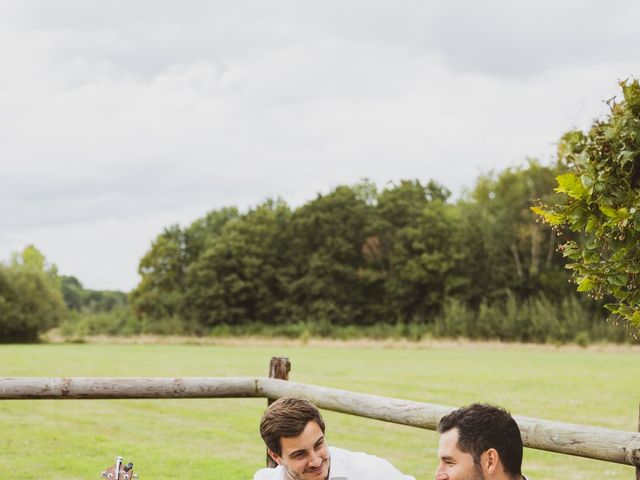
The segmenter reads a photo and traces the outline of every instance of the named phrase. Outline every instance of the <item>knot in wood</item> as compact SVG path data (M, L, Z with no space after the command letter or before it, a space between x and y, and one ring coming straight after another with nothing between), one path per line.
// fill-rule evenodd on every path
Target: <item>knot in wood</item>
M639 467L640 467L640 448L637 448L633 449L629 449L626 454L625 456L628 462L629 463L634 466Z
M173 380L172 385L172 395L174 398L178 398L183 397L185 392L186 392L186 387L182 378L177 378Z
M69 397L70 393L71 385L71 379L69 378L62 378L60 386L61 396L65 398Z

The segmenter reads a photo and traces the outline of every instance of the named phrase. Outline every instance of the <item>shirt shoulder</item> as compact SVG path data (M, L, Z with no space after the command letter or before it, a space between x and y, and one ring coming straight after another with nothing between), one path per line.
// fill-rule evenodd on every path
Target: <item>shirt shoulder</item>
M413 477L403 474L398 470L388 461L380 457L362 452L353 452L335 447L330 447L331 455L331 465L330 480L336 479L361 480L415 480Z
M275 468L263 468L257 471L254 475L253 480L282 480L282 467L277 467Z

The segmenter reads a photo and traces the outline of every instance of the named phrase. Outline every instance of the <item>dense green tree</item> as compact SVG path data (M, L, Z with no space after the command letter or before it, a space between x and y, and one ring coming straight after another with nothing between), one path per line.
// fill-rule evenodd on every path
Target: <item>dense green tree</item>
M403 180L397 185L391 185L384 189L377 197L376 205L373 222L374 235L366 240L364 251L371 264L377 264L385 279L393 275L395 264L395 259L393 255L393 248L399 234L405 228L414 224L421 213L429 202L427 189L417 180ZM443 195L448 196L448 192L442 191ZM442 200L446 200L445 196Z
M470 278L465 278L462 268L467 257L467 251L461 223L461 212L456 206L447 204L441 198L428 202L410 223L397 232L392 249L394 267L386 283L386 289L395 318L404 322L417 322L425 323L433 320L435 314L439 312L447 296L454 296L469 284Z
M27 341L36 341L39 334L58 324L69 315L54 275L56 270L54 266L47 266L43 255L34 246L28 246L19 255L15 255L9 265L0 264L0 342Z
M446 295L455 295L467 282L461 276L461 267L468 254L467 249L463 244L465 223L458 206L446 203L451 194L445 187L433 181L423 184L419 181L402 180L399 184L388 186L378 195L375 216L375 235L367 239L367 255L371 269L377 265L384 279L384 286L379 318L388 322L426 322L432 320L435 313L441 309Z
M556 253L557 239L555 233L548 227L539 223L529 208L537 201L548 198L553 194L554 179L558 172L557 168L543 166L534 160L528 160L526 166L505 169L497 175L486 175L479 178L466 204L472 227L468 244L481 249L473 256L475 264L473 282L483 287L478 297L492 298L513 291L521 300L542 291L557 298L567 293L566 283L567 277L563 270L562 256Z
M588 133L573 131L563 135L558 149L559 159L570 170L557 178L557 191L564 195L550 207L534 209L550 224L574 232L562 246L563 254L572 261L566 266L571 269L579 291L588 292L597 299L611 294L616 301L608 306L611 311L640 327L640 82L635 80L620 82L623 98L620 102L610 101L610 114L604 119L595 121Z
M81 310L84 304L84 290L80 281L75 276L61 276L60 281L60 287L65 303L70 310L79 311Z
M20 254L14 254L12 261L13 265L23 265L38 271L46 272L47 267L45 257L34 245L29 245L24 248ZM52 270L56 270L54 266Z
M369 302L375 298L370 291L375 288L376 279L372 279L364 272L367 266L363 252L363 246L372 233L372 216L371 195L362 196L362 188L339 186L327 195L321 195L296 210L292 215L289 231L289 254L291 282L288 296L293 320L342 324L371 322L368 313Z
M234 207L226 207L219 210L213 210L209 212L202 218L196 220L184 231L185 241L184 245L186 261L190 264L196 261L202 252L221 235L224 226L230 221L240 217L239 211Z
M224 208L217 211L210 211L204 217L193 222L187 229L182 230L177 224L165 229L153 242L151 248L140 261L138 269L141 279L137 287L130 293L129 298L133 310L138 318L148 319L152 322L162 319L177 318L185 313L186 276L189 266L198 260L203 251L221 234L225 225L239 216L237 208Z
M115 310L126 308L128 306L127 295L126 293L120 291L98 290L91 290L89 289L84 291L83 300L83 311L92 313L105 312L111 312Z
M203 332L220 325L241 326L250 322L278 326L305 323L316 332L349 325L396 324L395 328L431 327L442 335L444 325L450 325L453 305L466 312L467 325L451 330L480 338L495 336L505 339L540 339L545 328L535 313L516 325L518 305L544 305L541 311L553 311L568 291L563 257L555 252L556 233L545 225L537 224L530 207L535 200L552 198L554 179L559 167L546 167L531 159L525 165L480 177L472 191L462 200L450 202L450 191L433 181L404 180L380 190L368 180L352 186L340 186L292 211L282 201L269 201L243 214L232 208L215 211L183 230L176 226L162 232L140 263L141 282L130 297L138 316L154 322L170 318L189 332ZM554 324L553 338L573 338L571 328L560 321ZM503 310L505 320L487 322L488 317Z
M120 291L108 291L85 289L79 280L73 276L60 276L58 280L65 303L70 310L86 313L111 312L115 310L127 308L128 304L127 299L127 294Z
M185 287L185 273L187 268L185 242L185 235L178 225L173 225L162 232L152 244L150 251L141 259L138 270L141 280L137 287L130 293L130 301L136 315L141 318L153 318L158 319L171 317L179 313L183 299Z
M278 323L284 321L283 314L287 286L286 261L288 251L286 238L287 226L291 213L289 208L283 201L268 201L233 221L225 223L217 235L203 242L204 247L195 261L190 264L187 271L185 314L194 324L201 328L224 324L239 324L249 322Z

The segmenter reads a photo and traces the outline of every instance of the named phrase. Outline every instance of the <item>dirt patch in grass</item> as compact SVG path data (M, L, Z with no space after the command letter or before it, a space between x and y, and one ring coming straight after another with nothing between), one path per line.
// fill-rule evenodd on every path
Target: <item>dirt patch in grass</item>
M565 344L561 345L490 341L472 341L464 338L456 339L425 339L418 341L413 341L405 339L353 339L345 340L321 338L295 339L280 337L257 337L253 336L231 337L203 337L167 335L111 336L100 335L90 336L74 339L65 338L54 329L46 334L41 340L46 343L126 344L185 345L259 346L300 346L345 348L426 349L457 349L461 348L494 350L507 349L512 350L516 349L558 351L585 351L604 352L621 351L628 352L633 351L640 352L640 345L598 343L585 346L574 344Z

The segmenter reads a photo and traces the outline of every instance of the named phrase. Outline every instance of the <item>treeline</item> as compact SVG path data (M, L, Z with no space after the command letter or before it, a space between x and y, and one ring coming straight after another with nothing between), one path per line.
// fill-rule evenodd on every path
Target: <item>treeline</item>
M140 283L130 294L130 304L143 329L171 333L249 332L337 336L371 332L372 336L382 333L420 338L424 335L530 341L587 341L602 339L621 341L629 338L624 329L608 326L599 305L576 297L557 245L556 233L537 221L529 208L536 200L551 201L559 168L528 161L524 166L481 177L462 200L452 201L448 188L433 181L406 180L380 189L368 180L352 186L341 186L294 209L281 200L269 200L243 214L233 207L212 211L185 228L170 226L157 237L139 265Z
M46 267L44 257L35 247L30 246L25 248L21 254L15 254L7 264L0 263L0 341L4 342L25 341L36 341L40 333L58 324L67 318L68 312L57 278L57 272L55 267Z
M537 221L529 207L539 201L553 203L555 180L561 168L529 161L524 165L480 177L472 189L454 202L446 187L433 181L406 180L380 188L368 181L339 187L294 209L281 200L269 200L242 214L235 206L212 211L184 228L177 225L165 228L139 263L140 284L130 293L86 290L76 277L58 275L55 265L49 265L33 245L0 266L0 342L37 340L42 333L55 326L68 339L81 341L86 335L131 335L143 333L209 335L267 335L306 338L316 336L339 338L371 337L500 339L506 341L587 343L595 341L637 342L625 326L608 323L601 304L577 295L558 248L558 234Z
M22 252L14 254L8 262L0 264L0 342L37 342L41 333L60 325L77 334L83 325L93 325L93 331L88 330L84 333L105 333L104 329L113 328L119 318L125 323L130 323L133 318L128 307L127 294L123 292L85 289L76 277L59 275L56 266L47 264L44 256L35 246L29 245Z

